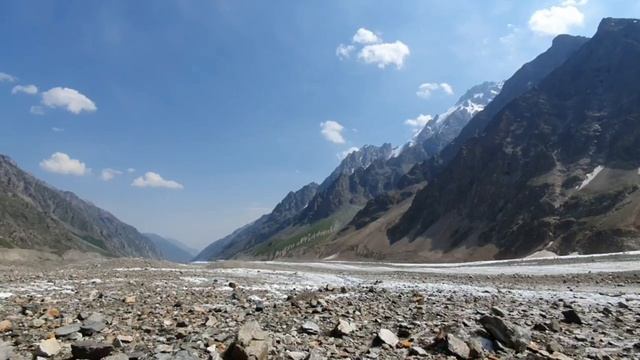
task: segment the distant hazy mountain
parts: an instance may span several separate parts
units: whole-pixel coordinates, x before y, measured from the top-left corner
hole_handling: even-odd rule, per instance
[[[309,201],[316,193],[319,185],[315,183],[311,183],[294,192],[288,193],[285,197],[274,209],[271,213],[263,216],[252,223],[238,229],[231,234],[221,239],[214,242],[207,247],[194,258],[195,261],[205,261],[228,258],[248,248],[255,246],[265,239],[267,239],[274,234],[290,225],[293,218],[298,215],[300,211],[306,207]]]
[[[382,146],[365,146],[348,154],[324,181],[320,185],[313,183],[307,185],[295,192],[290,192],[274,209],[270,214],[263,216],[254,222],[239,229],[224,238],[213,243],[202,251],[195,259],[199,261],[205,261],[215,259],[223,259],[246,254],[263,245],[275,236],[286,234],[295,234],[310,206],[317,206],[312,202],[320,191],[328,191],[338,179],[347,177],[381,159],[388,159],[392,153],[392,148],[389,143]]]
[[[150,257],[158,258],[159,254],[151,241],[141,234],[133,227],[120,221],[111,214],[79,198],[73,193],[55,189],[22,170],[8,156],[0,155],[0,246],[60,252],[73,249],[97,252],[105,255],[116,256]]]
[[[152,233],[144,233],[142,234],[152,241],[157,250],[159,251],[162,258],[171,261],[181,263],[189,263],[197,253],[197,251],[190,248],[177,240],[160,236]]]

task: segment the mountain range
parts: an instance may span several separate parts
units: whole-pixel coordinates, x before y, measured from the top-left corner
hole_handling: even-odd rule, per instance
[[[637,84],[640,46],[640,26],[637,19],[603,19],[594,38],[561,35],[555,38],[550,48],[522,67],[505,82],[481,84],[471,89],[448,111],[429,120],[421,131],[405,145],[392,150],[387,143],[381,147],[367,146],[353,153],[320,185],[287,214],[286,221],[272,222],[270,214],[214,243],[197,256],[198,260],[229,258],[281,258],[380,259],[438,261],[471,260],[519,257],[544,250],[562,254],[619,251],[640,248],[638,206],[640,119],[640,89]],[[265,226],[271,231],[254,231]]]
[[[592,38],[557,35],[550,48],[524,65],[505,81],[484,82],[469,89],[446,111],[435,116],[423,116],[424,126],[405,144],[394,148],[391,144],[366,145],[345,155],[338,166],[319,184],[313,182],[287,194],[271,212],[215,241],[198,254],[176,241],[153,234],[145,234],[70,192],[58,190],[20,169],[9,157],[0,155],[0,247],[33,249],[58,253],[77,250],[111,256],[157,258],[180,262],[226,259],[340,259],[444,262],[524,257],[540,251],[560,254],[613,252],[640,249],[640,68],[640,24],[639,20],[605,18]]]

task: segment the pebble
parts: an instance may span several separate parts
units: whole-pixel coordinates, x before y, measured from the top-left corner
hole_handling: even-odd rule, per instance
[[[41,341],[38,345],[36,355],[46,357],[52,357],[56,355],[60,352],[62,348],[59,342],[55,338],[51,338],[46,340]]]

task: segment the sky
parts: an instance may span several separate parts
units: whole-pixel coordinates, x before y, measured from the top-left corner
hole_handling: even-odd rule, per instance
[[[79,0],[57,1],[6,0],[0,3],[0,122],[0,153],[9,155],[24,169],[57,188],[71,191],[142,230],[178,239],[199,249],[271,210],[287,193],[312,181],[321,182],[339,162],[344,153],[367,144],[405,143],[427,115],[445,111],[470,87],[485,80],[505,80],[524,63],[549,47],[554,36],[560,33],[592,35],[602,17],[640,17],[640,2],[631,0],[499,1],[380,0],[264,1],[229,0],[191,1],[117,0],[107,1]]]

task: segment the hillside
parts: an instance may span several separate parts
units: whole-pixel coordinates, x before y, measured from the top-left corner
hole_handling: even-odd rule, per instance
[[[153,244],[133,227],[122,222],[111,214],[81,199],[72,193],[55,189],[22,170],[8,156],[0,155],[0,246],[7,248],[35,249],[61,253],[68,250],[78,250],[96,252],[104,255],[113,256],[147,257],[156,258],[160,256]]]

